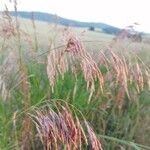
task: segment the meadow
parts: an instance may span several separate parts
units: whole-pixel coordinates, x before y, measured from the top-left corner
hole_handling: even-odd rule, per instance
[[[41,150],[57,149],[72,150],[83,149],[96,150],[137,150],[150,149],[150,129],[149,127],[150,121],[150,44],[144,36],[142,43],[133,42],[128,39],[120,40],[113,40],[114,36],[99,32],[90,31],[82,28],[70,28],[55,24],[50,24],[33,20],[29,20],[16,17],[11,17],[7,11],[1,16],[0,23],[0,116],[0,150]]]

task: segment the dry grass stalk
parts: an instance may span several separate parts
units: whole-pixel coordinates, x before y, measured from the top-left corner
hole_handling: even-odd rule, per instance
[[[26,66],[23,64],[21,64],[20,69],[20,76],[21,84],[20,85],[21,89],[24,99],[24,104],[27,109],[30,105],[30,91],[28,79],[28,75],[26,74],[28,74]]]
[[[150,73],[147,71],[149,70],[145,70],[145,74],[147,79],[147,83],[149,91],[150,91]]]
[[[108,67],[109,69],[109,64],[110,62],[107,57],[107,55],[106,57],[104,53],[101,49],[98,57],[99,58],[99,62],[98,63],[105,66],[107,68],[107,72],[109,70]]]
[[[13,20],[9,12],[7,6],[6,9],[3,13],[2,17],[2,21],[3,20],[0,31],[0,36],[6,39],[8,39],[12,37],[16,36],[16,32],[15,28],[13,24]]]
[[[7,89],[6,84],[2,76],[0,74],[0,96],[1,94],[0,98],[4,101],[6,101],[10,94],[8,90]]]
[[[119,87],[119,88],[116,98],[116,104],[117,104],[119,109],[121,109],[124,103],[125,93],[124,87]]]
[[[79,39],[76,39],[78,38],[73,35],[68,35],[67,44],[65,51],[71,53],[75,56],[81,57],[85,57],[85,56],[87,53],[84,48],[82,44]]]
[[[52,88],[52,92],[54,92],[54,87],[56,80],[57,74],[56,70],[55,57],[55,52],[53,51],[54,52],[50,52],[47,58],[47,71],[48,77],[50,84],[50,85]]]
[[[36,52],[38,49],[38,44],[37,31],[35,22],[34,17],[34,13],[32,11],[32,21],[31,19],[32,23],[32,24],[34,32],[34,48],[33,48]]]
[[[87,58],[83,58],[81,61],[81,68],[85,79],[87,83],[87,90],[88,88],[90,90],[90,94],[88,102],[90,102],[91,98],[91,97],[93,94],[95,90],[95,80],[97,80],[98,78],[99,83],[99,87],[101,92],[103,93],[103,88],[104,82],[103,77],[96,63],[91,59]]]
[[[20,85],[21,91],[23,95],[24,109],[27,110],[30,106],[31,105],[30,102],[31,104],[30,99],[30,89],[28,81],[27,70],[26,66],[22,64],[21,63],[20,74],[21,83]],[[21,144],[21,149],[24,150],[30,150],[31,146],[30,148],[31,144],[31,137],[32,123],[30,118],[27,114],[26,116],[25,114],[22,126]]]
[[[115,76],[117,83],[120,83],[118,84],[122,87],[124,87],[124,89],[129,99],[130,99],[130,97],[128,89],[128,84],[127,80],[128,76],[128,68],[125,61],[124,61],[118,56],[113,52],[111,52],[112,56],[111,63],[112,63],[112,67],[113,67],[116,74]]]
[[[1,96],[4,101],[6,100],[10,100],[9,99],[11,95],[11,91],[10,93],[11,90],[10,90],[14,82],[15,82],[14,75],[18,69],[17,58],[17,56],[15,52],[14,51],[10,51],[9,54],[7,51],[7,56],[3,55],[3,53],[0,54],[3,56],[3,57],[0,68],[0,90]]]
[[[85,122],[85,126],[87,129],[89,137],[90,135],[90,140],[88,143],[87,136],[77,116],[73,117],[73,115],[66,107],[62,106],[59,107],[62,107],[56,110],[58,111],[54,112],[51,108],[47,111],[41,110],[37,110],[35,115],[32,115],[34,122],[36,126],[37,130],[42,142],[46,149],[47,150],[54,149],[56,150],[61,148],[62,150],[65,146],[68,150],[73,150],[82,149],[83,145],[92,145],[93,150],[102,150],[102,149],[101,145],[90,126],[89,126],[87,122]]]
[[[14,9],[17,13],[17,4],[18,6],[17,0],[13,0],[14,8]]]
[[[85,123],[89,136],[89,139],[91,144],[90,145],[92,150],[102,150],[102,146],[100,142],[97,138],[93,130],[89,125],[86,120]]]
[[[65,73],[68,69],[68,64],[67,60],[63,54],[62,51],[57,50],[55,51],[50,51],[50,52],[47,57],[47,72],[50,84],[50,85],[52,88],[52,92],[54,92],[54,87],[59,74],[60,74],[63,78]],[[50,48],[53,48],[53,44],[52,47]]]
[[[81,42],[76,37],[71,34],[67,37],[67,41],[66,48],[61,50],[62,51],[50,51],[49,56],[48,54],[47,72],[50,84],[51,88],[52,86],[52,92],[58,76],[59,73],[62,77],[64,74],[68,69],[68,58],[70,58],[70,62],[71,68],[74,68],[74,66],[76,63],[78,61],[81,67],[82,73],[83,71],[84,78],[87,83],[87,89],[90,91],[89,102],[95,90],[95,81],[98,80],[99,82],[99,88],[98,93],[103,93],[103,89],[104,81],[102,74],[96,63],[85,49]]]
[[[140,67],[138,63],[136,63],[136,78],[137,84],[139,88],[139,91],[142,91],[144,87],[144,82],[142,72]]]
[[[128,89],[130,85],[133,86],[133,82],[138,92],[142,91],[144,87],[144,81],[149,87],[150,83],[149,76],[149,72],[147,68],[143,65],[136,62],[136,64],[135,65],[123,56],[119,56],[119,55],[115,53],[110,50],[109,53],[106,53],[100,52],[100,65],[104,65],[107,69],[109,66],[109,71],[106,72],[105,76],[104,76],[108,83],[110,83],[110,90],[112,89],[113,91],[113,86],[115,89],[117,85],[118,89],[116,99],[117,104],[118,102],[118,107],[120,108],[123,106],[125,95],[127,95],[129,100],[130,98],[129,90]]]
[[[147,83],[148,79],[148,78],[145,77],[145,79],[144,78],[143,74],[144,75],[143,69],[144,71],[144,65],[142,69],[142,65],[141,67],[137,61],[136,64],[131,67],[130,72],[130,78],[132,78],[132,83],[134,83],[137,91],[138,93],[143,90],[144,86],[144,80],[146,80]]]

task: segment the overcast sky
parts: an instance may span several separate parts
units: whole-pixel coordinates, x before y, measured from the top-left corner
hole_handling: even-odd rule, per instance
[[[135,22],[139,23],[140,24],[137,28],[137,29],[142,31],[149,32],[150,34],[150,7],[150,1],[148,0],[18,0],[18,10],[31,11],[38,11],[51,13],[56,14],[63,17],[71,19],[75,19],[81,21],[103,22],[106,23],[119,27],[124,27],[130,25],[131,25]],[[8,4],[7,5],[10,11],[13,9],[12,4],[9,3],[9,0],[0,0],[0,10],[4,9],[4,4]]]

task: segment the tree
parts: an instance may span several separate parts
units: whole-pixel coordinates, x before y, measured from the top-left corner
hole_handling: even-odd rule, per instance
[[[89,29],[91,31],[95,31],[95,28],[92,26],[90,26]]]

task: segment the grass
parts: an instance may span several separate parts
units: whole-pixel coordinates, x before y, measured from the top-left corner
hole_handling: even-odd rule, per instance
[[[51,149],[57,149],[56,147],[63,149],[78,149],[76,145],[81,145],[81,149],[89,149],[93,147],[94,150],[105,149],[111,150],[118,149],[150,149],[149,132],[150,113],[149,108],[150,104],[149,99],[149,91],[150,73],[148,56],[150,55],[149,50],[149,44],[141,43],[131,43],[127,41],[115,43],[110,47],[112,36],[101,33],[87,31],[81,36],[81,29],[75,29],[71,32],[58,25],[54,26],[39,22],[35,22],[35,26],[29,20],[21,19],[18,30],[19,35],[12,35],[10,30],[10,37],[1,36],[0,45],[1,48],[0,69],[0,149],[8,150],[11,149]],[[60,130],[60,126],[67,126],[67,131],[71,133],[71,137],[66,135],[64,131],[65,127]],[[43,125],[40,120],[49,119],[44,123],[50,126]],[[65,121],[56,122],[63,116]],[[81,136],[81,128],[84,131],[85,137]],[[72,32],[81,37],[79,40]],[[62,138],[66,138],[69,142],[64,142]],[[27,24],[34,28],[26,28]],[[13,28],[16,33],[16,27],[12,24]],[[64,45],[59,48],[54,48],[60,45]],[[5,20],[8,26],[9,20]],[[76,137],[81,140],[80,144]],[[57,132],[61,131],[63,134]],[[80,131],[78,128],[80,125]]]

